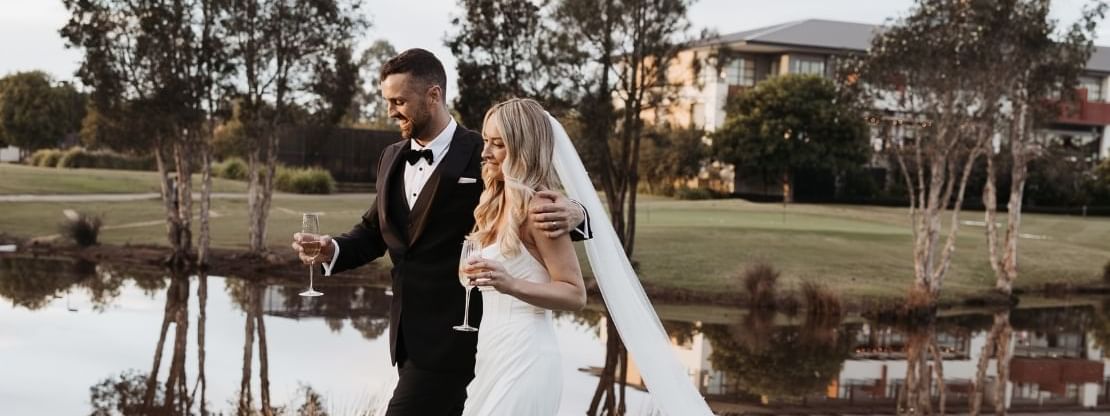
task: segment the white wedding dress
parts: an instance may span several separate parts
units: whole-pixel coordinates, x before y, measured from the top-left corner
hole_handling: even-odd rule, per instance
[[[559,348],[553,324],[552,311],[531,305],[514,297],[492,290],[482,292],[483,311],[478,338],[475,377],[468,387],[463,416],[545,416],[557,414],[562,391],[562,374]],[[502,254],[499,245],[495,244],[482,249],[481,257],[501,262],[510,276],[538,283],[548,283],[550,277],[544,266],[523,246],[515,257],[507,258]]]

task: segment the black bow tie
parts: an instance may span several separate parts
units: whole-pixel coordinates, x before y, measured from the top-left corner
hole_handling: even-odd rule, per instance
[[[410,148],[403,153],[403,156],[407,161],[410,165],[414,165],[422,158],[426,159],[428,164],[431,165],[434,159],[433,157],[433,153],[431,149],[415,150]]]

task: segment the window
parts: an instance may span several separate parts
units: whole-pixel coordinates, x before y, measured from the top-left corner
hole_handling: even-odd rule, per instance
[[[730,61],[726,70],[726,77],[729,85],[752,86],[755,84],[755,61],[749,58],[735,58]]]
[[[814,58],[792,58],[790,72],[796,74],[807,74],[823,76],[825,75],[825,63],[823,60]]]
[[[1079,89],[1086,89],[1087,93],[1087,101],[1103,101],[1102,83],[1102,79],[1098,77],[1086,76],[1079,78]]]

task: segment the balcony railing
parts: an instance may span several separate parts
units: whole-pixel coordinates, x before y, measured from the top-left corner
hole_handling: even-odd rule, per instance
[[[1078,96],[1075,102],[1061,105],[1061,113],[1056,122],[1062,123],[1088,125],[1094,126],[1099,125],[1110,125],[1110,103],[1087,100],[1087,89],[1080,89],[1076,92]]]

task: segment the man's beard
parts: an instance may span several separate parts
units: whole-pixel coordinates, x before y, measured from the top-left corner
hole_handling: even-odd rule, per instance
[[[430,139],[430,137],[425,137],[428,133],[430,117],[428,113],[423,113],[421,114],[415,114],[414,117],[406,117],[408,124],[408,129],[401,127],[402,136],[406,139],[418,139],[416,138]]]

